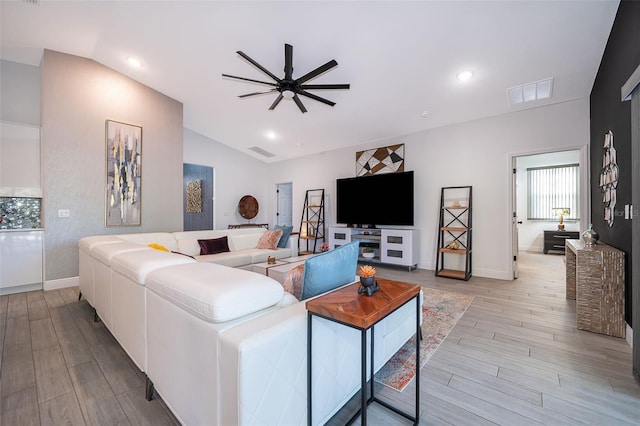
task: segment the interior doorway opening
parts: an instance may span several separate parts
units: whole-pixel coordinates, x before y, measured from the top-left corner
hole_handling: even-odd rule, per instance
[[[276,225],[283,226],[292,226],[293,221],[292,218],[292,185],[291,181],[286,183],[280,183],[276,184]]]
[[[582,231],[590,221],[589,210],[589,174],[588,145],[577,148],[521,154],[515,154],[511,156],[512,177],[512,215],[511,234],[513,262],[513,279],[517,278],[519,267],[525,266],[520,262],[526,262],[529,257],[519,255],[520,252],[535,253],[544,253],[544,231],[554,230],[558,229],[559,217],[543,219],[535,217],[529,217],[528,208],[530,201],[528,170],[572,164],[578,164],[579,168],[577,212],[571,214],[572,219],[564,219],[564,226],[567,231]],[[562,251],[548,256],[562,255]],[[550,209],[560,207],[553,205]]]

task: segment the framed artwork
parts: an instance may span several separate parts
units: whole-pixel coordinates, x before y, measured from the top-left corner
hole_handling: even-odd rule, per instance
[[[381,173],[404,172],[404,144],[396,144],[396,145],[356,152],[356,176],[363,176]]]
[[[141,226],[141,193],[142,127],[125,123],[110,120],[106,120],[105,130],[106,138],[106,226]]]

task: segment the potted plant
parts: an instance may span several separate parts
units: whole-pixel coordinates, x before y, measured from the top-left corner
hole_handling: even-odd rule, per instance
[[[364,247],[362,251],[362,257],[367,258],[372,258],[375,256],[375,252],[373,248],[368,247]]]
[[[375,280],[376,269],[369,265],[364,265],[359,268],[359,273],[361,286],[358,290],[358,294],[367,294],[367,296],[370,296],[380,288]]]

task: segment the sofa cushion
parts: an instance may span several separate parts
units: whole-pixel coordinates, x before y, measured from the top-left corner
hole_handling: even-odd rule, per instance
[[[195,259],[200,262],[214,263],[231,267],[239,267],[249,265],[252,263],[251,259],[251,255],[244,251],[240,252],[234,252],[232,251],[230,252],[219,253],[214,255],[207,255],[195,256]]]
[[[256,246],[257,249],[264,249],[275,250],[282,235],[284,231],[280,230],[271,230],[263,233],[258,242]]]
[[[170,250],[178,250],[177,242],[171,233],[155,232],[157,233],[144,233],[122,234],[118,234],[117,236],[122,239],[129,242],[146,245],[154,243],[159,244],[166,247]]]
[[[302,280],[304,273],[304,263],[295,267],[288,272],[282,285],[284,290],[288,293],[292,294],[296,299],[300,300],[302,291]]]
[[[334,289],[354,281],[356,273],[358,253],[359,251],[359,241],[356,241],[343,245],[333,250],[318,254],[306,260],[305,264],[302,287],[302,295],[301,300],[307,299]]]
[[[281,225],[283,226],[277,225],[273,229],[276,230],[281,229],[283,232],[277,246],[279,248],[286,248],[292,231],[293,231],[293,226]]]
[[[114,256],[111,260],[111,269],[121,274],[139,284],[144,285],[146,277],[149,273],[157,269],[179,264],[193,263],[197,262],[192,258],[188,257],[156,250],[137,250],[139,251],[121,253]]]
[[[105,265],[109,266],[112,258],[117,254],[131,252],[142,250],[151,251],[156,251],[147,246],[125,241],[122,242],[97,245],[92,248],[90,252],[93,257]]]
[[[229,237],[225,236],[223,237],[203,240],[199,238],[198,243],[200,247],[200,255],[210,255],[220,253],[229,252],[228,239]]]
[[[208,322],[215,323],[229,321],[261,310],[279,303],[284,298],[284,292],[280,283],[266,276],[243,270],[210,263],[197,262],[195,263],[171,266],[150,272],[146,280],[146,288],[190,313]]]
[[[228,230],[201,230],[199,231],[191,231],[175,232],[171,234],[177,242],[177,247],[176,251],[192,256],[196,256],[200,254],[200,247],[198,243],[198,239],[208,239],[219,238],[227,235]]]
[[[229,233],[229,246],[231,251],[236,251],[256,248],[257,244],[265,230],[263,229],[255,229],[256,232],[246,233]]]
[[[123,242],[121,238],[111,235],[98,235],[96,236],[82,237],[78,242],[78,247],[86,252],[90,252],[93,247],[102,244],[114,243]]]

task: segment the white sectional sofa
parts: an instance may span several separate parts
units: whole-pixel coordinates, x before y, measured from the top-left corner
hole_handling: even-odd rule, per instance
[[[147,397],[154,387],[179,420],[187,425],[298,425],[306,423],[306,349],[307,318],[305,303],[284,292],[281,285],[271,278],[242,269],[246,262],[262,262],[275,251],[265,253],[253,248],[263,229],[137,234],[86,237],[79,241],[81,291],[122,346],[148,378]],[[313,387],[313,424],[323,424],[360,388],[360,340],[358,331],[318,318],[314,318]],[[408,303],[375,326],[375,371],[379,369],[415,332],[415,305]],[[156,243],[178,252],[193,253],[198,239],[216,238],[221,235],[228,235],[230,253],[237,252],[238,258],[224,253],[216,264],[211,261],[218,255],[190,257],[151,249],[147,244]],[[280,259],[295,254],[290,248],[278,250]],[[228,267],[237,263],[240,268]]]

